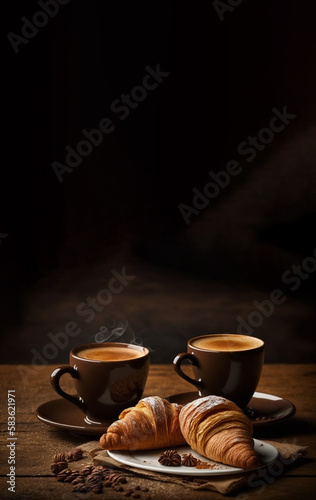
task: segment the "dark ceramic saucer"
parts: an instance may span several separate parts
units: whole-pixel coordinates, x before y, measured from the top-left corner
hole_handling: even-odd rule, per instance
[[[104,424],[90,424],[86,422],[84,413],[78,407],[64,399],[60,398],[45,403],[37,408],[36,413],[39,420],[46,424],[69,432],[77,435],[100,436],[105,433],[108,427],[113,421],[113,419]],[[289,418],[295,414],[296,409],[293,403],[280,397],[260,392],[255,392],[246,411],[247,416],[252,420],[254,427],[263,426],[282,421]],[[198,392],[189,392],[173,395],[166,399],[173,403],[186,404],[199,397]]]
[[[93,423],[95,424],[89,423],[85,420],[85,414],[75,405],[65,399],[60,398],[45,403],[39,406],[36,411],[37,417],[44,423],[77,435],[101,436],[113,421],[113,419],[101,424]]]
[[[296,409],[293,403],[280,397],[260,392],[255,392],[249,403],[248,407],[245,411],[246,415],[251,419],[254,427],[263,426],[282,421],[289,418],[295,414]],[[187,392],[189,393],[184,393],[173,395],[167,398],[171,403],[186,404],[198,398],[199,398],[198,392]]]

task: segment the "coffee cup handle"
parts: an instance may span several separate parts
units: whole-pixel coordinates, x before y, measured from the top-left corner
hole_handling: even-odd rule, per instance
[[[66,365],[59,367],[54,370],[51,375],[50,381],[53,388],[59,395],[74,404],[78,406],[81,410],[85,412],[86,406],[83,400],[79,396],[75,395],[71,395],[62,390],[59,383],[60,379],[65,373],[69,373],[72,378],[79,379],[79,374],[77,370],[70,366]]]
[[[182,362],[186,359],[190,361],[191,364],[197,367],[199,366],[198,360],[196,358],[193,354],[189,353],[180,353],[174,358],[173,363],[174,369],[178,375],[188,382],[192,384],[200,391],[201,391],[202,387],[202,382],[191,378],[182,371],[181,366]]]

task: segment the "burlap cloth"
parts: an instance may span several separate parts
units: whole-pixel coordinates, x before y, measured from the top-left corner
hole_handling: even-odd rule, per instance
[[[279,456],[273,464],[255,471],[251,471],[243,473],[226,476],[207,476],[199,477],[174,475],[143,470],[124,465],[111,458],[106,451],[101,448],[98,441],[92,441],[84,444],[80,447],[90,456],[92,464],[101,464],[127,473],[132,473],[135,477],[151,479],[157,481],[181,485],[194,490],[202,489],[215,491],[224,495],[232,494],[239,490],[252,487],[261,484],[260,482],[265,481],[265,477],[275,479],[283,474],[286,469],[298,459],[307,454],[307,447],[300,446],[293,444],[275,442],[265,440],[265,442],[275,446],[279,452]]]

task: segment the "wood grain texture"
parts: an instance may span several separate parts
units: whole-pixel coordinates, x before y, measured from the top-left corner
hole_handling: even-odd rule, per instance
[[[1,437],[0,477],[1,498],[32,499],[75,498],[70,485],[58,483],[51,473],[50,465],[53,454],[60,451],[66,451],[92,439],[84,436],[75,436],[44,424],[38,420],[35,414],[36,409],[40,404],[58,397],[51,387],[49,381],[50,374],[56,365],[47,366],[35,373],[29,372],[29,378],[23,381],[17,365],[0,365],[1,391],[0,423]],[[291,491],[291,498],[312,498],[315,487],[316,471],[315,467],[316,447],[315,441],[316,419],[315,397],[316,389],[316,365],[295,365],[271,364],[264,367],[258,390],[284,397],[294,403],[297,410],[295,416],[282,423],[256,429],[254,436],[259,439],[264,439],[296,444],[309,447],[308,456],[300,460],[283,475],[264,487],[264,499],[288,498]],[[191,386],[176,375],[171,365],[152,365],[145,390],[145,395],[159,395],[163,397],[193,390]],[[16,456],[16,494],[7,491],[8,455],[5,445],[7,441],[7,392],[10,388],[16,390],[16,435],[17,439]],[[180,499],[192,498],[192,491],[186,491],[183,486],[166,483],[157,484],[144,478],[141,483],[151,489],[151,498],[163,499],[168,498]],[[219,498],[219,494],[201,490],[194,493],[194,498],[199,499]],[[254,499],[262,492],[262,485],[246,491],[245,498]],[[105,493],[97,498],[124,498],[120,493],[107,489]],[[63,387],[73,393],[72,380],[65,377]]]

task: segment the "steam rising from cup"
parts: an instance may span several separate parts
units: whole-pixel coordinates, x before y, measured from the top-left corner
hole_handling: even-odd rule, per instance
[[[109,330],[106,326],[101,326],[99,331],[95,336],[95,342],[99,342],[97,343],[108,341],[114,341],[118,338],[122,336],[124,333],[124,329],[121,327],[113,328],[113,331]]]
[[[114,342],[118,340],[118,338],[120,342],[125,342],[141,346],[143,345],[143,341],[140,337],[136,337],[128,321],[124,318],[118,316],[114,317],[112,312],[112,315],[105,320],[105,325],[103,325],[99,328],[99,332],[96,333],[94,338],[95,342],[99,343],[106,342]]]

